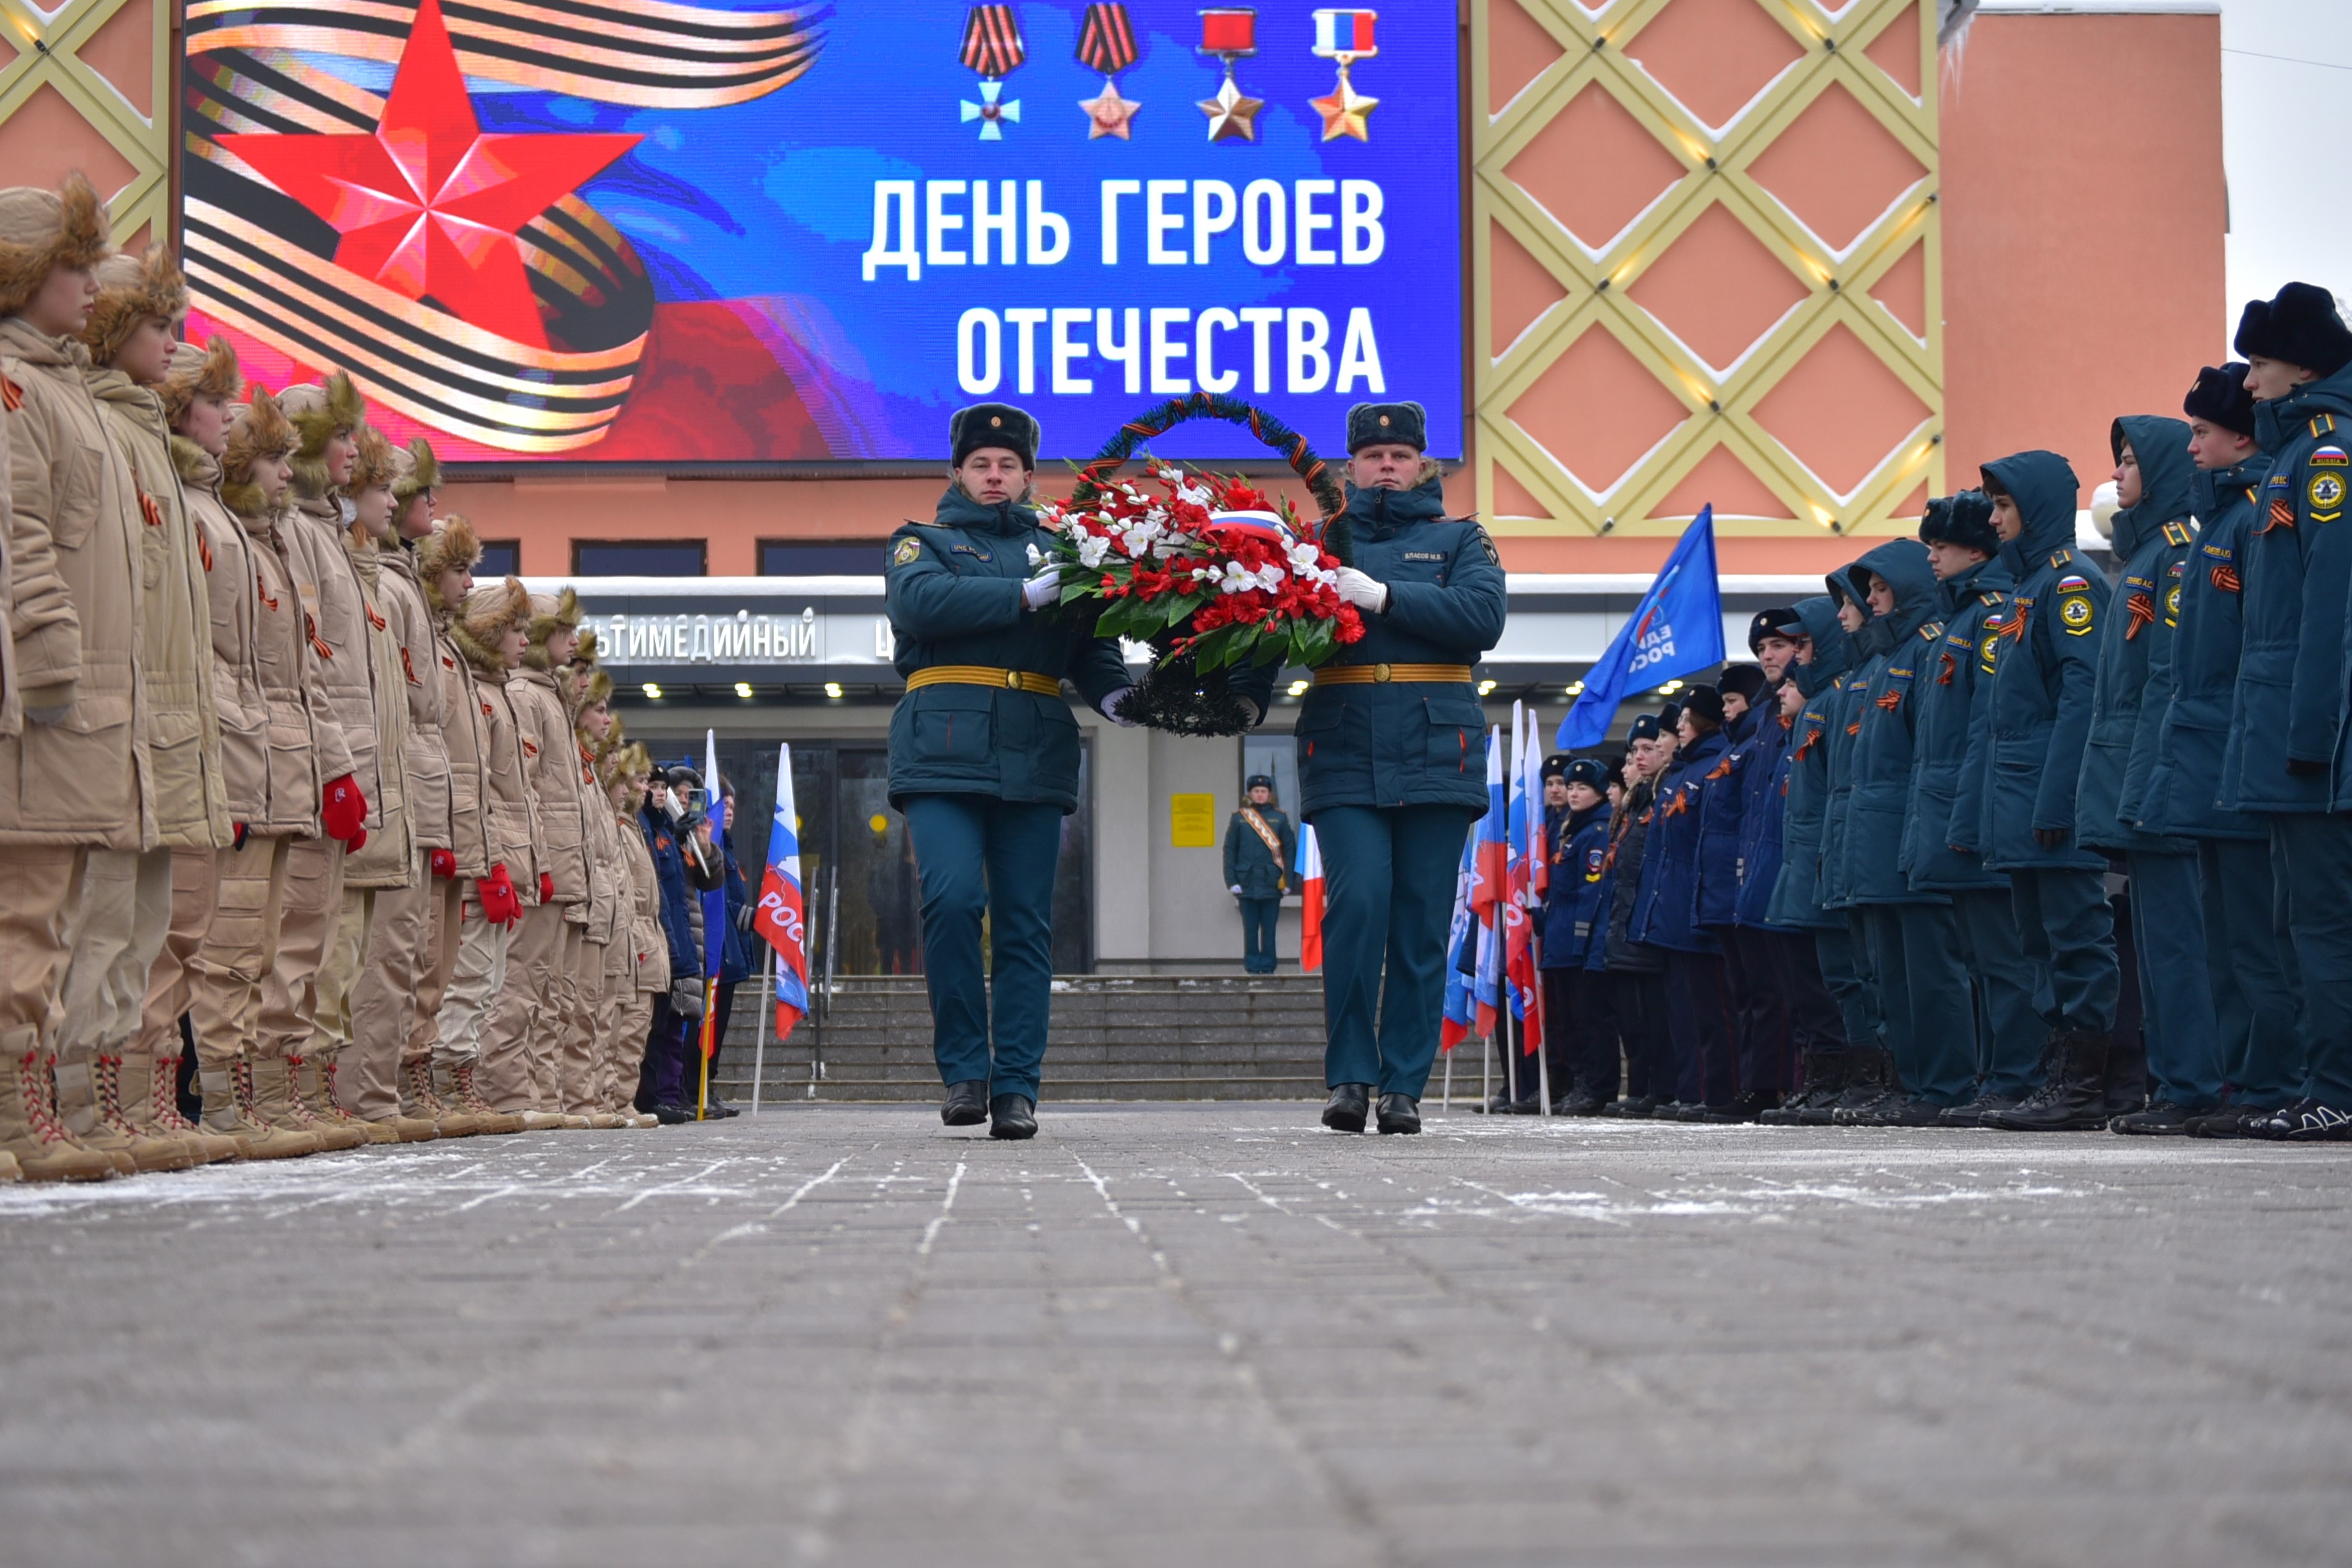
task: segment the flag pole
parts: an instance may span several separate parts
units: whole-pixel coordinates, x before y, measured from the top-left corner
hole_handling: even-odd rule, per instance
[[[1537,1055],[1541,1108],[1540,1114],[1548,1120],[1552,1114],[1552,1098],[1549,1086],[1548,1067],[1549,1047],[1551,1037],[1548,1018],[1545,1014],[1540,959],[1541,949],[1539,937],[1530,937],[1530,948],[1536,978],[1533,998],[1540,1043]]]
[[[765,1047],[768,1036],[768,1008],[773,1006],[775,987],[775,967],[779,956],[771,946],[762,965],[762,998],[760,1004],[761,1009],[755,1036],[754,1071],[751,1111],[755,1117],[760,1112]]]
[[[706,976],[706,1006],[698,1032],[699,1063],[698,1102],[695,1118],[698,1121],[704,1120],[709,1098],[709,1071],[711,1040],[715,1026],[715,1011],[717,981],[715,976]]]

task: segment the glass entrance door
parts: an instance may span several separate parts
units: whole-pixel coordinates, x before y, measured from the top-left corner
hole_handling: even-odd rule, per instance
[[[922,973],[919,884],[914,849],[905,819],[887,801],[887,750],[873,743],[795,740],[792,749],[812,974],[821,973],[829,944],[836,975],[910,975]],[[1054,964],[1057,973],[1087,973],[1092,967],[1091,758],[1082,750],[1077,812],[1065,818],[1054,899]],[[734,852],[753,889],[760,883],[773,812],[778,745],[775,740],[727,740],[719,743],[720,768],[738,790]]]

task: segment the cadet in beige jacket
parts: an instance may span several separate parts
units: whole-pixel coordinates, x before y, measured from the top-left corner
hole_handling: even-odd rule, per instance
[[[377,835],[404,833],[404,818],[388,820],[388,770],[381,747],[372,623],[375,616],[346,541],[353,512],[343,489],[352,482],[365,409],[347,376],[338,374],[324,384],[290,387],[278,401],[300,438],[292,459],[294,503],[278,518],[281,543],[300,601],[317,668],[314,699],[323,701],[352,758],[352,774],[322,785],[325,837],[293,842],[285,879],[276,961],[265,989],[260,1039],[254,1069],[267,1118],[275,1121],[275,1083],[282,1074],[289,1085],[291,1125],[319,1133],[331,1148],[351,1148],[370,1141],[365,1129],[318,1112],[320,1074],[309,1059],[311,1050],[338,1042],[319,1033],[321,1022],[347,1016],[347,990],[365,930],[347,928],[343,891],[348,859]],[[355,962],[339,977],[332,962],[346,953]],[[367,900],[362,900],[350,920],[363,923]]]
[[[98,291],[92,268],[107,253],[106,224],[95,193],[78,174],[58,194],[22,186],[0,192],[0,399],[9,409],[12,632],[23,722],[17,734],[0,739],[0,1143],[29,1180],[99,1179],[131,1163],[79,1143],[57,1118],[56,1052],[75,900],[92,847],[135,854],[152,841],[137,629],[142,560],[133,481],[81,376],[87,356],[78,340]]]
[[[517,924],[540,900],[541,832],[510,693],[527,646],[532,600],[517,578],[476,585],[446,629],[471,670],[472,697],[482,724],[483,818],[488,835],[489,870],[468,897],[457,964],[441,1010],[436,1064],[446,1064],[452,1076],[471,1072],[482,1098],[503,1115],[520,1116],[531,1130],[562,1125],[560,1117],[533,1110],[530,1065],[520,1037],[499,1039],[488,1027],[490,1014],[521,981],[509,962]]]
[[[539,868],[541,903],[525,910],[509,955],[510,982],[496,1005],[488,1030],[485,1056],[504,1056],[520,1049],[530,1073],[527,1106],[501,1097],[502,1080],[485,1093],[502,1110],[533,1110],[560,1117],[569,1095],[560,1081],[561,1049],[581,1001],[575,978],[583,945],[582,932],[590,885],[583,843],[583,823],[577,747],[558,676],[572,658],[580,611],[576,595],[567,587],[560,596],[535,595],[523,668],[508,684],[545,852]],[[584,1119],[558,1122],[586,1126]]]
[[[438,1136],[436,1120],[403,1113],[400,1066],[411,1035],[431,931],[435,856],[449,855],[449,762],[444,738],[442,689],[433,671],[435,626],[417,579],[413,542],[431,532],[431,486],[416,484],[416,451],[394,447],[373,429],[363,431],[353,496],[358,515],[352,548],[379,614],[379,689],[404,693],[398,715],[400,770],[410,843],[404,867],[391,866],[392,843],[374,843],[352,862],[346,890],[374,882],[365,957],[350,1000],[352,1071],[337,1086],[347,1109],[370,1126],[379,1142],[416,1142]],[[394,752],[390,727],[380,737],[387,760]],[[373,874],[379,848],[383,850],[382,873]],[[432,462],[431,447],[419,439],[425,461]]]
[[[174,1093],[159,1093],[158,1057],[175,1073],[180,1053],[177,1021],[192,993],[190,968],[215,908],[215,858],[234,834],[226,800],[205,549],[184,496],[162,396],[188,301],[184,281],[167,250],[156,246],[139,258],[117,254],[96,268],[100,292],[82,337],[92,363],[89,382],[138,485],[143,557],[141,628],[157,846],[134,857],[94,856],[83,899],[130,906],[106,923],[132,932],[105,974],[89,976],[96,1005],[78,1015],[79,968],[68,975],[67,1054],[88,1048],[99,1069],[96,1118],[128,1122],[144,1139],[160,1134],[197,1159],[227,1157],[234,1143],[197,1138],[177,1114]]]
[[[166,396],[187,403],[174,416],[174,458],[213,566],[208,575],[215,700],[221,704],[224,770],[233,826],[231,846],[215,853],[216,907],[196,957],[190,1005],[204,1131],[237,1140],[249,1159],[286,1158],[317,1152],[324,1142],[294,1118],[282,1059],[257,1078],[263,992],[275,965],[290,846],[320,834],[321,779],[349,773],[349,753],[321,700],[303,611],[283,556],[279,533],[298,435],[267,391],[257,388],[227,421],[225,437],[215,440],[212,405],[234,403],[239,384],[235,356],[226,341],[215,337],[195,365],[186,346],[177,353]]]
[[[661,893],[657,871],[645,837],[643,808],[654,768],[650,754],[643,744],[631,744],[615,755],[609,792],[630,877],[631,902],[630,940],[631,990],[625,1001],[620,1039],[615,1043],[615,1073],[623,1102],[634,1110],[656,999],[671,989],[668,943],[661,923]]]
[[[587,1117],[593,1127],[609,1128],[629,1125],[609,1105],[607,1030],[615,1022],[608,978],[617,973],[614,960],[615,916],[625,905],[619,893],[625,872],[610,814],[602,809],[602,790],[595,774],[596,758],[611,730],[611,675],[593,667],[592,647],[589,665],[576,665],[570,682],[575,751],[579,763],[584,852],[588,862],[591,891],[575,981],[581,1000],[566,1046],[564,1112]]]
[[[213,665],[211,687],[220,733],[224,802],[232,830],[199,881],[213,900],[194,952],[169,987],[168,963],[160,962],[146,1001],[142,1050],[152,1058],[149,1124],[176,1130],[181,1013],[189,1013],[197,1042],[197,1081],[207,1108],[199,1131],[246,1157],[281,1157],[314,1152],[321,1145],[309,1134],[278,1129],[247,1111],[236,1090],[247,1085],[245,1052],[252,1041],[289,838],[318,830],[315,752],[299,672],[305,644],[286,571],[274,548],[270,515],[289,481],[293,429],[265,394],[240,406],[243,384],[234,349],[216,336],[205,349],[178,344],[163,390],[164,409],[173,429],[172,454],[197,538],[204,575]],[[223,492],[232,483],[254,516],[241,519]],[[174,910],[184,886],[175,857]]]
[[[468,521],[453,515],[437,521],[417,548],[417,571],[436,630],[432,675],[441,684],[444,740],[449,764],[451,846],[436,863],[426,967],[419,979],[416,1016],[403,1062],[405,1113],[433,1119],[444,1137],[523,1131],[523,1119],[498,1112],[481,1099],[474,1081],[475,1057],[444,1054],[437,1083],[433,1055],[442,1034],[444,1008],[470,932],[480,966],[484,943],[504,933],[486,931],[478,884],[497,862],[488,813],[487,762],[490,742],[482,700],[476,691],[471,662],[452,637],[452,617],[462,611],[474,587],[472,572],[482,548]]]

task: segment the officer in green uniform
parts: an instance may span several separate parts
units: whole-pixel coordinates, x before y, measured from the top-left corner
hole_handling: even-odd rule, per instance
[[[1274,805],[1274,780],[1260,773],[1246,780],[1246,803],[1232,816],[1223,847],[1223,868],[1229,889],[1240,903],[1244,927],[1244,969],[1249,973],[1272,973],[1276,970],[1276,929],[1282,895],[1287,890],[1290,869],[1296,862],[1297,840],[1287,816]]]
[[[940,1117],[951,1127],[988,1122],[995,1138],[1030,1138],[1051,1006],[1051,905],[1065,816],[1076,809],[1080,752],[1078,726],[1062,692],[1063,679],[1114,722],[1130,684],[1116,642],[1097,638],[1083,616],[1038,614],[1059,601],[1057,575],[1037,559],[1052,542],[1028,501],[1040,431],[1028,413],[1003,404],[982,404],[958,412],[951,420],[952,479],[929,524],[906,523],[887,544],[887,610],[896,638],[895,666],[908,686],[891,720],[889,799],[908,819],[918,862],[927,986],[934,1022],[934,1050],[947,1092]],[[994,964],[993,1013],[982,960],[982,915],[988,918]]]
[[[1438,1047],[1448,923],[1465,833],[1486,807],[1485,716],[1473,682],[1473,666],[1500,637],[1506,618],[1506,578],[1490,541],[1475,521],[1446,518],[1438,468],[1425,458],[1425,412],[1412,402],[1356,405],[1348,416],[1348,517],[1353,563],[1339,572],[1338,592],[1362,613],[1366,635],[1317,671],[1296,730],[1303,819],[1315,827],[1325,870],[1326,1127],[1362,1131],[1378,1092],[1377,1127],[1384,1134],[1419,1131],[1419,1101]],[[1275,671],[1265,667],[1234,683],[1266,707]]]

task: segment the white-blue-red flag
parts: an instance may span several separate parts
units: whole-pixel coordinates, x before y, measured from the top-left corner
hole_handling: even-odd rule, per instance
[[[1298,835],[1295,871],[1299,880],[1302,901],[1300,965],[1303,973],[1319,970],[1323,962],[1324,868],[1315,829],[1311,824],[1305,824]]]
[[[775,990],[777,1041],[787,1039],[808,1007],[804,903],[789,743],[781,746],[772,833],[754,921],[754,929],[776,952]]]
[[[1515,700],[1513,738],[1507,799],[1507,894],[1503,903],[1506,933],[1505,967],[1513,1016],[1521,1021],[1520,1037],[1523,1054],[1533,1055],[1542,1047],[1541,1014],[1535,999],[1535,988],[1540,982],[1534,953],[1536,885],[1541,866],[1542,810],[1539,785],[1530,792],[1531,780],[1541,770],[1533,718]]]
[[[1486,763],[1488,811],[1478,824],[1470,903],[1479,925],[1475,991],[1480,1036],[1492,1037],[1504,1003],[1506,951],[1504,903],[1507,896],[1509,843],[1505,757],[1498,727],[1491,727]]]
[[[1477,839],[1475,828],[1465,836],[1446,949],[1445,985],[1441,1025],[1441,1050],[1449,1052],[1472,1034],[1478,1017],[1473,989],[1475,950],[1473,946],[1478,927],[1469,902],[1475,872]],[[1465,958],[1474,967],[1465,968]]]

